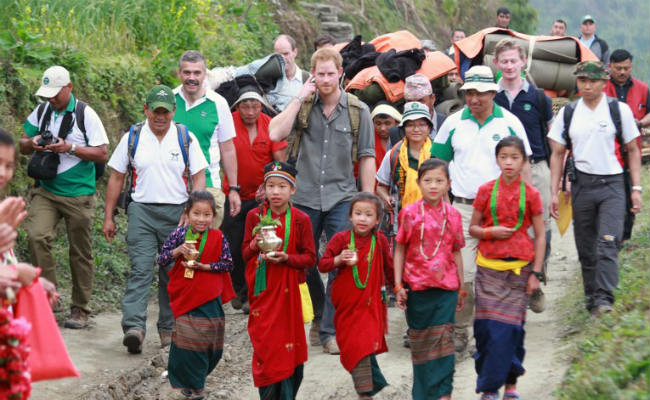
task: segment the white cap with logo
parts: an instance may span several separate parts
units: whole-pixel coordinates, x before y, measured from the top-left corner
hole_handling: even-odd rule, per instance
[[[60,90],[71,82],[69,73],[63,66],[52,66],[45,71],[42,78],[41,85],[36,94],[36,96],[47,98],[51,98],[56,96]]]

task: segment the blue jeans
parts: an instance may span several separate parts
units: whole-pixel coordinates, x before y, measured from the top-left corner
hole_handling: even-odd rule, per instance
[[[323,345],[330,340],[337,334],[334,325],[334,307],[331,301],[331,285],[333,280],[336,275],[336,271],[330,272],[328,276],[328,282],[326,291],[316,265],[308,270],[307,275],[307,282],[314,308],[315,321],[320,320],[320,329],[319,334],[320,340]],[[321,235],[324,229],[328,243],[336,233],[352,228],[349,219],[349,201],[344,201],[337,204],[328,211],[324,211],[313,209],[299,205],[294,205],[299,209],[307,214],[311,220],[317,256],[319,255],[319,243]]]

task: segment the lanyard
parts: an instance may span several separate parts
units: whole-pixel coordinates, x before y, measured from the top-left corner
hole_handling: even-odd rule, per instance
[[[524,180],[520,178],[521,179],[520,184],[519,210],[517,223],[513,229],[516,230],[522,225],[524,217],[525,205],[525,185]],[[499,182],[500,178],[497,178],[493,187],[490,201],[490,205],[494,226],[499,226],[497,215],[497,199]]]
[[[352,271],[355,284],[357,288],[362,290],[366,288],[371,272],[372,259],[373,259],[376,242],[376,238],[373,232],[371,239],[371,243],[367,258],[368,260],[368,265],[366,278],[364,283],[362,284],[359,278],[358,266],[356,264],[352,267]],[[349,247],[354,249],[355,247],[354,231],[352,229],[350,232],[350,240]]]

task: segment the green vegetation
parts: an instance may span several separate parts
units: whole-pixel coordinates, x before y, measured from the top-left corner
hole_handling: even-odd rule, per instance
[[[105,126],[110,140],[109,155],[128,125],[143,119],[142,104],[147,90],[155,84],[162,83],[174,86],[178,84],[175,73],[178,58],[184,50],[198,49],[207,57],[209,66],[240,65],[267,54],[279,29],[272,18],[270,2],[251,0],[97,0],[90,2],[79,0],[9,0],[3,2],[3,12],[0,16],[0,127],[14,134],[16,140],[23,135],[21,125],[40,100],[33,95],[39,86],[42,72],[51,65],[63,65],[70,71],[76,96],[87,102],[97,111]],[[110,246],[101,233],[106,176],[98,184],[96,218],[93,225],[93,253],[96,265],[95,284],[91,307],[95,312],[114,307],[119,303],[129,269],[125,240],[126,221],[123,215],[118,216],[117,222],[120,233]],[[69,300],[70,278],[65,227],[61,222],[53,250],[58,267],[59,287],[65,301]],[[27,197],[33,181],[26,176],[27,157],[20,156],[15,176],[7,193]],[[26,233],[21,230],[16,250],[21,260],[29,260]]]
[[[577,275],[573,288],[563,299],[562,307],[565,311],[565,325],[566,339],[570,346],[572,363],[557,394],[559,399],[630,400],[647,399],[650,391],[650,328],[648,324],[650,317],[650,212],[646,209],[641,215],[637,216],[632,239],[626,243],[620,254],[619,287],[616,293],[616,302],[614,311],[597,319],[591,317],[584,309],[584,299],[581,280]],[[644,168],[643,185],[647,187],[650,180],[647,168]],[[650,197],[646,191],[643,197],[643,204],[647,207]]]

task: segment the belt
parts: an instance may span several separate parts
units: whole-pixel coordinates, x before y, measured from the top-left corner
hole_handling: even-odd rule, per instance
[[[459,203],[468,205],[472,205],[474,200],[475,199],[469,199],[461,197],[455,196],[454,195],[453,202],[454,203]]]
[[[546,162],[547,160],[547,158],[545,157],[536,157],[538,158],[531,157],[530,159],[530,163],[532,164],[536,164],[543,161]]]

